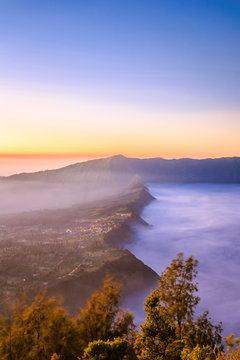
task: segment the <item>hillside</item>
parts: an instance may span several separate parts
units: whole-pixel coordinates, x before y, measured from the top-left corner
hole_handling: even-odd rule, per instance
[[[0,303],[0,312],[3,305],[3,300],[6,295],[12,300],[23,292],[27,293],[30,299],[36,295],[44,287],[50,295],[62,295],[65,304],[71,313],[76,313],[80,306],[84,305],[89,297],[99,286],[107,274],[116,275],[123,282],[123,294],[124,298],[144,288],[155,284],[158,278],[157,274],[128,251],[124,250],[120,245],[132,236],[131,223],[142,220],[139,215],[143,207],[153,199],[144,186],[135,186],[120,195],[109,197],[104,200],[57,210],[40,210],[0,216],[0,278],[2,299]]]
[[[140,213],[143,208],[152,198],[143,183],[154,182],[217,182],[240,183],[240,158],[231,158],[196,160],[190,159],[168,160],[159,158],[151,159],[133,159],[119,155],[110,158],[90,161],[75,164],[59,169],[26,174],[20,174],[1,178],[0,231],[1,242],[0,251],[0,258],[2,294],[13,296],[23,290],[33,295],[45,285],[51,294],[62,294],[70,310],[75,313],[77,306],[82,305],[108,272],[119,274],[124,282],[125,293],[130,290],[136,290],[147,282],[156,282],[157,275],[131,254],[117,245],[124,242],[131,233],[130,222],[141,221]],[[75,295],[71,296],[70,288],[74,288]]]
[[[204,159],[203,160],[187,159],[178,159],[168,160],[159,158],[149,159],[129,159],[129,164],[135,173],[139,173],[145,182],[195,182],[236,183],[240,183],[240,158],[236,157],[234,158]]]
[[[52,182],[76,182],[79,184],[90,187],[96,186],[100,188],[110,186],[110,189],[114,187],[118,187],[122,188],[130,183],[137,176],[146,182],[159,182],[163,181],[178,182],[217,182],[240,183],[240,157],[195,160],[197,159],[178,159],[168,160],[160,158],[141,159],[133,158],[129,158],[119,155],[108,158],[93,160],[81,163],[77,163],[57,170],[49,170],[32,173],[26,173],[0,178],[3,181],[29,181]]]

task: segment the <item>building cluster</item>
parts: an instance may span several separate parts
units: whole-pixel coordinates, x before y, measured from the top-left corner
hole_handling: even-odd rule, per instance
[[[84,271],[93,271],[103,264],[103,262],[118,256],[118,250],[107,245],[104,240],[106,234],[117,228],[130,217],[132,213],[116,212],[110,215],[88,218],[75,218],[70,222],[65,224],[49,225],[41,225],[37,224],[25,225],[12,225],[2,224],[0,227],[0,268],[1,274],[0,278],[1,290],[2,295],[14,296],[18,293],[39,287],[49,286],[56,281],[63,279],[79,276]]]

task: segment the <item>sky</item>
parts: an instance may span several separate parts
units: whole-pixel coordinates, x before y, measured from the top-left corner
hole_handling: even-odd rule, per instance
[[[89,158],[122,154],[127,156],[176,158],[185,157],[200,158],[230,156],[240,156],[240,0],[234,0],[107,0],[0,0],[0,157],[7,159],[13,158],[41,156],[48,157],[78,157]]]

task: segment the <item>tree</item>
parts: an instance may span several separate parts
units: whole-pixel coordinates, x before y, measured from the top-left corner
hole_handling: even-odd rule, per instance
[[[227,351],[216,354],[216,350],[215,348],[213,349],[209,346],[200,346],[198,345],[192,350],[188,348],[184,348],[181,355],[181,359],[184,360],[213,360],[217,359],[222,360],[239,360],[240,358],[240,341],[238,338],[234,338],[234,334],[230,334],[228,337],[224,338],[225,341],[227,345]]]
[[[138,359],[145,360],[159,360],[166,356],[166,351],[170,343],[173,343],[176,338],[175,333],[175,327],[159,312],[151,311],[151,313],[148,313],[145,324],[141,326],[141,334],[137,333],[135,343],[135,349]],[[148,306],[152,306],[149,304],[145,304],[145,310],[147,311]]]
[[[183,350],[181,354],[181,359],[184,360],[211,360],[215,359],[215,354],[214,356],[213,349],[209,346],[204,346],[202,347],[198,345],[193,349],[192,350],[188,348],[183,349]]]
[[[234,338],[234,334],[230,334],[228,337],[224,338],[225,341],[227,345],[227,351],[226,353],[222,352],[222,353],[218,355],[217,359],[222,360],[239,360],[240,358],[240,342],[239,338]]]
[[[122,360],[127,355],[129,346],[128,341],[125,339],[117,338],[112,341],[107,340],[107,341],[100,340],[89,343],[88,347],[86,348],[83,356],[82,359],[91,360]]]
[[[184,325],[192,320],[195,309],[200,299],[195,294],[198,290],[195,280],[197,273],[196,268],[199,262],[191,256],[185,260],[182,253],[179,253],[176,259],[173,260],[170,265],[161,275],[159,279],[159,286],[157,290],[159,301],[158,305],[170,322],[175,324],[178,339],[182,339],[183,335],[183,329]]]
[[[129,337],[134,328],[133,321],[133,315],[127,311],[125,311],[119,307],[121,285],[111,277],[107,277],[100,291],[94,293],[88,302],[86,308],[81,310],[76,323],[78,328],[82,349],[86,348],[90,342],[97,340],[104,340],[102,341],[112,340],[117,337]]]
[[[218,344],[218,351],[223,351],[223,346],[221,345],[222,339],[221,335],[222,331],[222,327],[220,322],[217,326],[213,324],[211,318],[208,317],[208,311],[206,311],[201,315],[199,316],[196,321],[194,321],[188,325],[187,330],[185,334],[184,341],[186,345],[192,349],[197,345],[204,347],[209,346],[213,349]]]
[[[176,257],[161,275],[159,279],[159,285],[156,290],[152,291],[150,295],[145,302],[145,310],[147,313],[146,322],[141,327],[141,333],[137,336],[135,345],[137,353],[139,359],[179,359],[183,347],[187,344],[194,348],[199,340],[200,345],[206,345],[213,346],[217,343],[221,342],[221,326],[215,328],[207,317],[207,312],[195,322],[194,319],[194,312],[200,298],[195,294],[198,290],[196,279],[198,261],[191,256],[185,260],[182,252]]]
[[[5,321],[1,327],[0,340],[0,358],[5,360],[39,360],[50,359],[53,354],[64,360],[75,360],[80,350],[78,333],[75,325],[73,321],[61,306],[54,298],[46,299],[44,291],[35,297],[30,307],[21,302],[15,304],[11,317],[11,324]]]

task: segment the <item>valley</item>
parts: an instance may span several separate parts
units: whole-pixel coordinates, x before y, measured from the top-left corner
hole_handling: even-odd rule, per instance
[[[139,216],[141,209],[153,199],[145,187],[139,185],[127,190],[120,195],[110,197],[106,199],[64,209],[31,211],[17,214],[5,215],[0,216],[0,268],[1,298],[3,302],[6,297],[13,300],[24,292],[31,298],[44,288],[52,295],[62,296],[69,310],[74,313],[83,305],[94,290],[98,288],[107,273],[114,274],[123,282],[125,293],[137,291],[148,283],[154,283],[157,279],[157,274],[145,265],[127,250],[119,246],[124,241],[131,236],[131,222],[143,222]],[[72,287],[70,294],[68,288]]]
[[[134,310],[138,312],[135,299],[139,299],[139,306],[142,310],[142,300],[156,284],[160,272],[166,259],[154,249],[149,261],[152,227],[152,221],[145,220],[142,211],[150,202],[154,207],[157,203],[144,184],[152,182],[164,188],[164,184],[204,184],[213,183],[212,188],[218,183],[220,188],[226,183],[233,185],[240,182],[240,158],[230,158],[198,160],[186,159],[173,160],[155,159],[133,159],[118,155],[110,158],[94,160],[70,165],[61,169],[21,174],[0,178],[1,203],[0,208],[0,266],[1,306],[7,297],[11,302],[25,292],[30,301],[40,290],[45,289],[49,295],[62,297],[64,305],[72,314],[76,314],[80,307],[84,306],[91,295],[101,284],[107,274],[115,275],[123,284],[122,301],[128,304],[132,302]],[[156,242],[162,244],[169,250],[174,242],[167,240],[169,231],[161,236],[161,242],[156,238]],[[157,224],[165,223],[167,206],[162,208],[158,219],[158,209],[154,214],[157,218]],[[170,225],[171,230],[176,227],[176,235],[181,229],[178,216]],[[138,251],[140,244],[139,231],[144,235],[144,246]],[[155,257],[158,267],[151,263]],[[187,251],[183,245],[178,251]],[[180,200],[180,209],[184,205]],[[220,200],[222,192],[217,196]],[[171,257],[177,255],[171,252]]]

